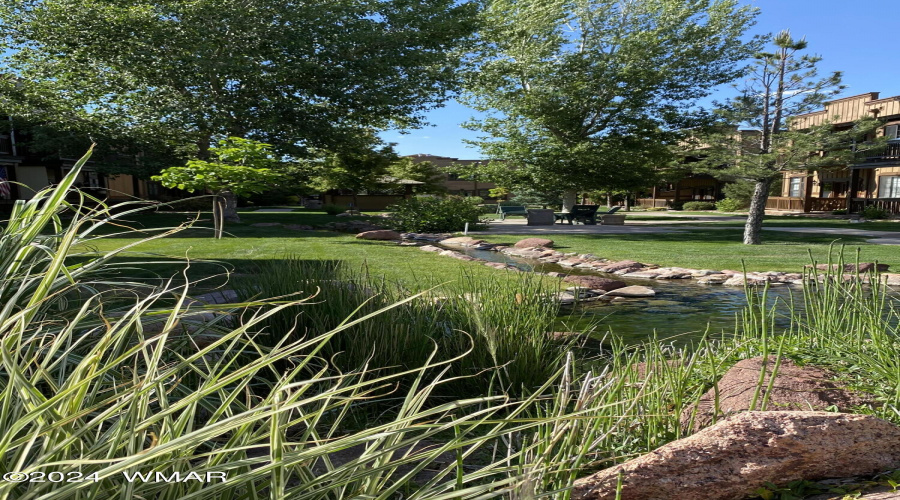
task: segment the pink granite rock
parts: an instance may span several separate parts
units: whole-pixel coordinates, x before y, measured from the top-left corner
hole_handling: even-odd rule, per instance
[[[742,500],[767,483],[785,485],[792,481],[857,476],[870,476],[882,471],[900,468],[900,427],[872,416],[821,412],[793,411],[747,412],[736,415],[689,437],[665,445],[650,453],[576,481],[571,495],[574,500],[615,500],[618,477],[622,474],[621,500]]]

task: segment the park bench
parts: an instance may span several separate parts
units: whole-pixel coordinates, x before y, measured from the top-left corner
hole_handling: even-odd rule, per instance
[[[525,206],[498,205],[497,209],[497,213],[500,217],[500,220],[505,220],[507,215],[518,215],[527,216],[528,212]]]

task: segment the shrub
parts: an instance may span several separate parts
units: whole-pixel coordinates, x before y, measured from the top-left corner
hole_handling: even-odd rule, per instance
[[[484,222],[479,218],[482,214],[482,209],[465,198],[452,196],[444,198],[417,198],[403,201],[387,209],[393,212],[388,224],[391,228],[408,232],[451,232],[463,230],[465,224],[469,223],[471,228]]]
[[[716,203],[716,209],[719,211],[728,212],[732,212],[744,210],[747,206],[745,202],[735,199],[726,198]]]
[[[684,201],[673,201],[669,203],[669,205],[671,210],[682,210],[685,203]]]
[[[845,209],[840,209],[836,210],[833,210],[832,213],[834,215],[844,215],[848,214],[848,211]]]
[[[689,202],[685,202],[682,207],[685,210],[693,211],[702,210],[716,210],[716,204],[712,202],[700,201],[691,201]]]
[[[328,215],[336,215],[345,212],[348,208],[343,206],[332,204],[326,204],[321,207]]]
[[[884,209],[874,205],[868,205],[859,213],[863,218],[870,219],[884,219],[888,217],[888,212]]]
[[[649,207],[651,208],[646,208],[646,211],[651,212],[657,212],[668,211],[668,208],[666,207]]]

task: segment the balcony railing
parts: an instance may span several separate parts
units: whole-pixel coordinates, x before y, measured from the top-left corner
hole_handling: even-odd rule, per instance
[[[795,197],[770,197],[767,200],[766,209],[770,210],[785,211],[803,211],[804,207],[803,198]]]
[[[877,146],[874,146],[862,144],[858,146],[854,154],[854,160],[858,163],[865,163],[882,162],[900,160],[900,142],[889,142],[889,143]]]
[[[13,153],[12,148],[12,143],[9,136],[0,136],[0,155],[10,155]]]
[[[866,206],[871,205],[881,208],[892,214],[900,214],[900,198],[884,198],[876,199],[854,198],[851,202],[851,212],[856,213],[861,212]]]

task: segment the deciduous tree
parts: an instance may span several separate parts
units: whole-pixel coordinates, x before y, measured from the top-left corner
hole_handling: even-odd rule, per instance
[[[673,131],[694,123],[686,108],[721,84],[734,80],[742,71],[742,61],[751,55],[757,44],[741,41],[745,30],[754,23],[755,9],[739,6],[735,0],[552,0],[537,2],[521,0],[491,0],[483,15],[482,44],[472,61],[467,80],[467,102],[476,109],[488,113],[488,118],[467,125],[486,134],[476,143],[488,158],[505,160],[519,169],[517,174],[528,185],[569,192],[569,205],[576,190],[630,189],[633,179],[652,175],[653,165],[668,159],[669,147],[679,137]]]
[[[219,140],[218,146],[209,149],[211,161],[197,159],[189,160],[185,166],[171,167],[165,169],[153,179],[170,188],[175,188],[193,192],[199,191],[204,193],[210,190],[215,196],[213,202],[213,211],[217,236],[221,236],[224,221],[240,222],[237,212],[237,197],[261,192],[283,178],[278,169],[280,162],[273,155],[271,145],[255,141],[235,137]]]
[[[388,173],[391,178],[397,180],[410,180],[423,183],[415,186],[416,192],[426,194],[438,194],[447,192],[444,182],[447,174],[433,163],[428,161],[415,162],[410,158],[403,157],[398,159],[388,167]]]
[[[384,144],[373,134],[367,134],[356,138],[352,146],[348,144],[336,151],[316,151],[316,157],[305,161],[301,161],[298,168],[302,176],[308,178],[309,185],[317,191],[346,190],[351,192],[354,208],[358,208],[358,195],[361,191],[370,190],[386,183],[390,166],[399,159],[391,144]]]
[[[414,127],[423,122],[423,113],[451,95],[457,87],[458,50],[476,29],[475,4],[468,1],[340,0],[9,0],[0,5],[0,78],[3,112],[65,127],[138,157],[145,151],[163,151],[203,159],[215,136],[241,137],[273,144],[279,153],[299,154],[307,147],[334,147],[361,128]]]

